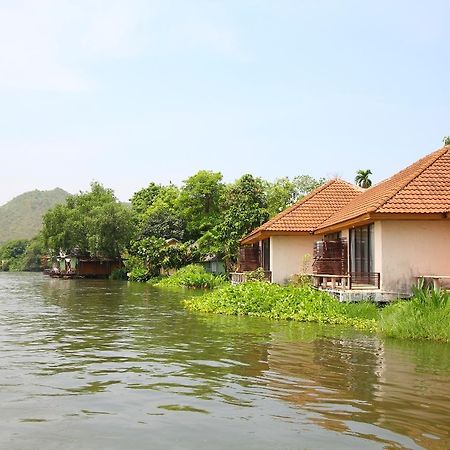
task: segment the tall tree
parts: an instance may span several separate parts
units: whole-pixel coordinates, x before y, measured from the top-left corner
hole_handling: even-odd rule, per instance
[[[216,230],[216,235],[222,245],[226,260],[230,263],[234,263],[237,259],[240,239],[267,220],[268,218],[267,205],[267,201],[264,189],[264,183],[260,178],[256,178],[249,174],[244,175],[233,184],[229,186],[224,193],[223,202],[225,212],[221,221]]]
[[[444,146],[446,146],[450,145],[450,136],[446,136],[443,138],[443,142]]]
[[[100,183],[93,182],[90,191],[68,197],[65,204],[56,206],[44,215],[43,237],[45,244],[52,252],[56,253],[60,251],[70,252],[76,249],[81,253],[93,256],[112,257],[119,257],[128,243],[133,229],[130,211],[117,200],[112,190],[105,188]]]
[[[133,194],[131,201],[133,211],[138,215],[142,215],[146,212],[149,207],[151,207],[156,199],[160,194],[163,188],[162,186],[155,183],[151,182],[147,187],[140,190]]]
[[[158,208],[153,208],[146,216],[146,220],[142,224],[138,233],[138,238],[151,237],[161,238],[165,239],[174,238],[180,241],[184,240],[185,232],[185,224],[181,217],[173,209],[166,207],[162,207]]]
[[[219,172],[215,172],[202,170],[185,180],[181,190],[178,205],[180,213],[186,222],[187,230],[191,239],[196,240],[206,232],[215,227],[219,222],[221,213],[220,206],[220,199],[225,189],[225,185],[222,181],[223,175]]]
[[[356,175],[355,178],[355,184],[362,188],[369,188],[372,184],[372,182],[369,177],[372,173],[371,170],[367,169],[368,170],[359,169],[361,170],[358,170]]]

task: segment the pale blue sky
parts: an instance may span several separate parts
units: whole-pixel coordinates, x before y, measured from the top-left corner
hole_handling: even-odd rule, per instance
[[[272,0],[201,1],[181,0],[66,1],[62,0],[0,0],[0,205],[26,190],[61,187],[71,192],[88,189],[90,181],[97,180],[114,189],[122,201],[151,181],[178,183],[202,168],[221,171],[228,182],[247,172],[269,179],[304,174],[328,177],[338,175],[351,182],[357,169],[370,167],[377,182],[441,146],[442,137],[450,133],[450,1]]]

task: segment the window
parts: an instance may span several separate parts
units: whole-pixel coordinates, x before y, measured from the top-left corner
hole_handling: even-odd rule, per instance
[[[350,238],[351,272],[356,273],[369,273],[374,271],[374,223],[368,225],[350,230]]]
[[[262,253],[261,251],[262,259],[261,264],[264,270],[266,271],[270,271],[270,238],[268,239],[264,239],[262,242]]]

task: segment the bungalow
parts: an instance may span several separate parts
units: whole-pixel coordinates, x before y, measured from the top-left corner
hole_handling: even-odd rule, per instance
[[[446,279],[450,272],[450,146],[446,146],[426,156],[390,178],[363,192],[315,229],[315,235],[335,234],[349,244],[347,268],[351,278],[359,282],[377,287],[384,298],[409,295],[411,287],[419,277],[425,277]]]
[[[314,235],[314,231],[335,213],[361,194],[362,190],[347,182],[339,179],[332,179],[309,194],[296,203],[280,213],[242,239],[239,259],[238,270],[243,272],[254,270],[258,267],[262,267],[273,282],[284,283],[294,274],[302,272],[311,273],[312,269],[312,257],[314,245],[318,238]]]
[[[259,265],[272,272],[272,282],[282,282],[292,273],[299,273],[302,259],[308,254],[313,255],[312,264],[305,269],[314,276],[318,285],[328,288],[349,291],[365,289],[380,299],[409,295],[411,287],[420,276],[443,280],[450,274],[450,146],[446,146],[428,155],[386,180],[363,192],[341,180],[332,180],[248,235],[241,241],[242,245],[259,243]],[[245,256],[245,247],[241,254]]]

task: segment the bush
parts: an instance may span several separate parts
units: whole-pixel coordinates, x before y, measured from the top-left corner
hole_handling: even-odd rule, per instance
[[[421,288],[413,288],[413,298],[409,301],[400,301],[388,306],[382,311],[379,326],[380,332],[387,336],[394,337],[412,339],[426,339],[445,342],[450,342],[450,294],[446,291],[420,287]]]
[[[227,280],[222,276],[217,276],[210,273],[206,272],[203,266],[195,265],[191,264],[180,269],[172,275],[166,278],[164,278],[158,283],[155,285],[162,286],[173,286],[193,288],[203,288],[212,289],[225,284]]]
[[[128,279],[131,281],[140,282],[144,282],[148,280],[151,276],[151,275],[147,269],[142,267],[136,267],[131,270],[131,271],[127,273]]]
[[[110,276],[110,279],[113,280],[127,280],[127,270],[124,268],[117,268],[113,270]]]
[[[264,269],[260,267],[255,270],[250,272],[246,272],[246,277],[247,281],[254,281],[269,282],[266,277]]]
[[[350,325],[360,329],[375,330],[378,313],[376,306],[368,303],[362,304],[343,304],[325,292],[316,290],[309,286],[298,287],[288,286],[284,287],[274,284],[254,281],[235,285],[224,286],[200,297],[196,297],[185,301],[185,305],[188,309],[196,311],[235,315],[245,315],[275,319],[283,319],[310,322]]]

